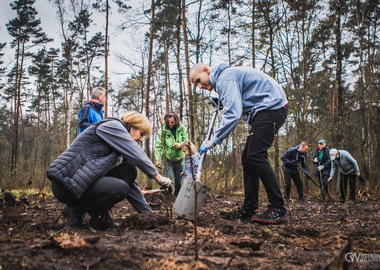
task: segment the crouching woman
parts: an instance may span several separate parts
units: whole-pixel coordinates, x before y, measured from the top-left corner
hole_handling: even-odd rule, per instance
[[[148,213],[152,212],[139,188],[136,180],[138,168],[150,178],[154,179],[164,188],[171,188],[171,180],[160,175],[153,164],[138,143],[143,141],[144,137],[149,136],[151,132],[151,124],[146,117],[137,112],[126,112],[121,119],[115,118],[108,118],[90,126],[78,136],[66,151],[51,164],[47,171],[47,175],[50,180],[53,194],[59,201],[65,204],[63,214],[68,220],[70,227],[79,227],[82,223],[83,216],[87,211],[90,216],[90,226],[95,229],[104,230],[108,228],[114,228],[118,226],[109,216],[110,209],[117,203],[125,199],[129,201],[138,213]]]

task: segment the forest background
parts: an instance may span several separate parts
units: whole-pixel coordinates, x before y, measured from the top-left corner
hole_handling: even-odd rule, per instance
[[[358,162],[362,176],[367,180],[362,189],[379,190],[380,165],[379,40],[380,6],[377,0],[289,0],[283,1],[251,0],[154,0],[150,1],[94,0],[50,0],[51,8],[49,15],[55,17],[59,26],[56,34],[48,35],[42,26],[35,0],[9,1],[8,9],[13,18],[0,27],[2,38],[6,32],[11,38],[9,42],[0,41],[0,182],[0,188],[6,189],[31,187],[40,189],[49,186],[45,173],[50,163],[62,153],[78,135],[78,111],[88,99],[92,86],[106,87],[108,101],[105,107],[107,116],[117,116],[128,110],[136,110],[148,116],[153,126],[153,134],[141,145],[154,162],[154,140],[166,111],[176,111],[188,129],[190,138],[198,147],[204,139],[211,120],[212,108],[208,104],[209,92],[196,89],[189,81],[189,70],[197,61],[213,65],[226,62],[232,66],[249,66],[261,70],[274,78],[283,86],[289,101],[289,116],[268,154],[282,186],[283,180],[279,158],[287,149],[305,141],[310,143],[308,169],[313,176],[315,166],[311,162],[318,140],[324,138],[328,147],[348,150]],[[248,125],[242,121],[222,145],[209,152],[202,180],[215,192],[238,193],[243,190],[240,156],[248,133]],[[115,79],[115,72],[109,72],[110,64],[124,73],[123,80]],[[122,37],[123,43],[110,43],[114,36]],[[140,173],[140,180],[150,187],[150,182]],[[314,188],[305,180],[306,189]]]

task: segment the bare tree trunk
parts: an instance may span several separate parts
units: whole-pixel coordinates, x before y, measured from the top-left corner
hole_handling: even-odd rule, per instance
[[[85,32],[85,52],[86,56],[87,72],[87,89],[86,98],[84,99],[88,100],[90,99],[91,83],[91,77],[90,73],[91,69],[91,66],[88,54],[88,49],[87,36],[87,32]]]
[[[45,171],[50,163],[51,151],[51,119],[50,104],[50,100],[49,98],[46,100],[47,104],[45,112],[46,110],[46,128],[45,143],[46,151],[45,158],[44,171]],[[48,97],[50,96],[49,94]]]
[[[186,0],[182,0],[182,21],[183,33],[185,48],[185,57],[186,67],[187,83],[189,102],[189,135],[191,141],[194,141],[195,137],[194,130],[194,105],[193,96],[190,78],[189,75],[190,71],[189,58],[189,52],[188,43],[187,32],[186,11]]]
[[[177,67],[179,74],[179,82],[178,80],[179,86],[179,103],[183,105],[183,96],[182,81],[183,79],[181,66],[180,61],[180,52],[181,40],[180,36],[181,30],[182,10],[181,1],[178,1],[179,14],[177,22],[177,33],[176,38],[177,36],[176,56]],[[183,106],[179,106],[179,117],[182,122],[183,120]]]
[[[109,40],[108,36],[109,34],[109,2],[110,1],[106,0],[106,23],[105,42],[105,82],[104,84],[106,92],[105,115],[106,118],[108,115],[108,58]]]
[[[170,87],[169,79],[169,75],[168,56],[168,51],[167,44],[165,44],[164,55],[164,60],[165,78],[165,84],[166,102],[166,111],[172,111],[172,106]]]
[[[343,101],[342,73],[342,60],[341,37],[341,16],[342,0],[336,0],[335,5],[336,3],[336,10],[334,26],[335,38],[336,42],[335,46],[336,62],[336,76],[334,90],[335,96],[332,109],[336,112],[334,119],[333,128],[334,140],[333,140],[335,147],[339,148],[342,143],[343,136],[341,135],[344,133],[339,131],[343,131],[343,110],[344,106]]]
[[[228,26],[227,39],[228,57],[229,61],[229,65],[233,64],[232,63],[231,46],[231,4],[232,6],[231,0],[228,0],[227,2],[228,7],[227,8]]]
[[[306,57],[307,51],[306,47],[305,34],[305,21],[303,18],[302,23],[302,66],[303,86],[304,103],[303,124],[303,139],[308,137],[308,120],[307,122],[308,114],[308,86],[307,79],[308,81],[306,70]]]
[[[39,141],[40,125],[40,120],[41,116],[40,109],[40,104],[41,92],[39,89],[38,93],[37,110],[37,129],[35,138],[34,153],[34,159],[36,163],[38,160]],[[36,170],[38,166],[35,166],[34,169],[34,176],[36,176]]]
[[[11,174],[12,178],[15,178],[16,176],[15,172],[17,164],[17,159],[18,139],[18,127],[19,111],[18,100],[19,94],[18,90],[19,90],[18,84],[19,80],[18,77],[21,76],[19,67],[20,53],[20,42],[18,39],[16,58],[16,68],[14,92],[14,102],[13,125],[11,138],[12,138],[11,160]]]
[[[256,4],[256,0],[253,0],[252,3],[252,32],[251,36],[252,48],[252,67],[255,68],[255,27],[256,29],[255,20],[255,14]]]
[[[368,155],[368,126],[367,122],[369,118],[366,114],[368,111],[366,104],[366,93],[365,89],[369,88],[366,81],[365,70],[365,64],[363,60],[363,38],[364,32],[360,29],[363,29],[363,13],[360,7],[360,3],[355,1],[356,7],[355,11],[356,13],[356,25],[358,29],[357,35],[359,39],[359,65],[360,75],[358,89],[360,93],[360,107],[362,124],[363,130],[361,138],[363,139],[360,145],[360,152],[363,159],[359,162],[362,167],[362,173],[365,178],[368,178],[369,174],[368,165],[368,159],[370,155]]]
[[[152,67],[153,49],[153,45],[154,39],[153,32],[155,17],[155,2],[156,1],[152,0],[151,9],[152,7],[152,15],[150,25],[150,38],[149,49],[148,68],[147,81],[146,85],[145,102],[145,114],[148,119],[149,119],[150,113],[150,89],[152,74]],[[148,136],[145,141],[145,151],[149,158],[150,156],[150,139]],[[148,181],[148,187],[150,188],[152,187],[150,181]]]
[[[269,30],[270,48],[271,63],[272,75],[273,79],[276,79],[276,72],[274,56],[273,45],[273,40],[274,36],[272,23],[271,23],[269,14],[267,14],[268,16],[268,20],[267,22],[269,26]],[[275,174],[278,181],[279,181],[280,168],[279,161],[279,151],[278,138],[277,133],[274,138],[274,143],[275,157],[274,155],[275,163]],[[276,130],[273,131],[276,132]],[[269,13],[269,8],[268,11]]]
[[[21,62],[19,68],[18,81],[16,86],[17,88],[16,92],[17,96],[16,98],[17,100],[16,105],[16,109],[14,131],[14,156],[13,154],[14,160],[13,158],[12,176],[13,180],[16,181],[17,175],[17,171],[19,147],[19,120],[21,111],[21,85],[22,81],[23,67],[25,51],[25,43],[22,43],[21,48]]]

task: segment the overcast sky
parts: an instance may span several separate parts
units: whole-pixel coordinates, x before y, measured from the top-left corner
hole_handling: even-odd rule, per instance
[[[110,80],[113,84],[117,84],[128,78],[133,72],[129,67],[119,61],[116,56],[120,54],[125,55],[130,61],[140,61],[141,56],[133,56],[133,53],[136,49],[132,47],[140,43],[143,38],[143,30],[141,35],[136,34],[132,36],[126,31],[122,31],[118,29],[119,23],[123,20],[123,16],[118,14],[115,9],[110,17],[111,18],[110,27],[110,42],[109,71]],[[58,17],[56,13],[57,9],[52,3],[47,0],[36,0],[34,6],[38,13],[36,17],[41,19],[41,26],[44,32],[50,37],[54,38],[53,42],[48,44],[47,47],[61,48],[60,43],[62,39]],[[10,43],[12,39],[9,35],[5,25],[16,16],[16,12],[10,8],[10,3],[15,2],[12,0],[0,0],[0,43],[7,42],[7,46],[3,50],[4,55],[2,59],[4,61],[8,71],[13,66],[14,50],[10,48]],[[92,34],[99,31],[105,33],[104,28],[105,20],[104,16],[93,10],[92,20],[93,18]],[[128,4],[142,5],[140,4],[143,3],[138,0],[128,1]],[[101,68],[104,71],[104,62],[100,62]],[[141,10],[142,6],[138,6]]]

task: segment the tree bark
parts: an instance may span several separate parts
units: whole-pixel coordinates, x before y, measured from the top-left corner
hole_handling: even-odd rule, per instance
[[[106,118],[108,115],[108,58],[109,40],[108,34],[109,30],[109,2],[110,1],[106,0],[106,21],[105,40],[105,80],[104,84],[106,92],[105,115]]]
[[[189,139],[193,142],[195,138],[194,131],[194,105],[193,96],[190,78],[189,75],[190,71],[189,58],[189,54],[188,41],[187,32],[186,11],[186,0],[182,0],[182,21],[183,33],[185,48],[185,60],[186,64],[187,86],[188,90],[189,106]]]
[[[253,0],[252,3],[252,27],[251,25],[252,31],[251,37],[252,47],[252,67],[255,68],[255,27],[256,29],[255,20],[255,14],[256,4],[256,0]]]

